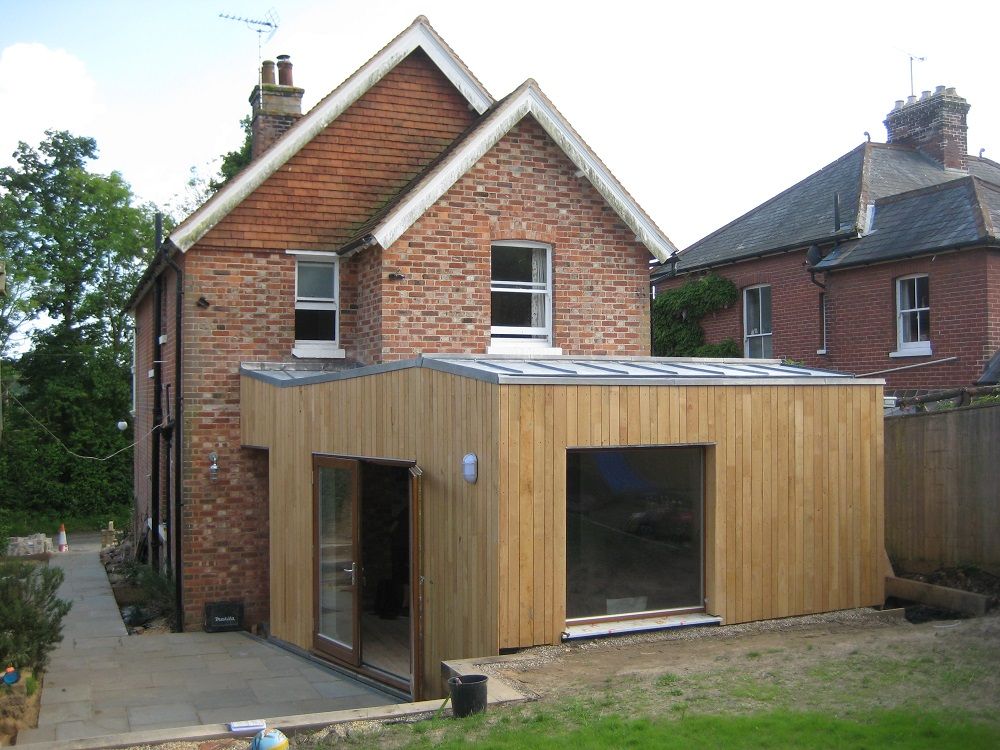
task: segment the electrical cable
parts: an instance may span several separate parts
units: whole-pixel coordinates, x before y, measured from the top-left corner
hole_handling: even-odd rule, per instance
[[[144,435],[136,440],[131,444],[103,458],[82,455],[75,452],[66,446],[60,438],[53,433],[24,406],[17,398],[14,394],[8,391],[6,395],[10,397],[31,419],[49,435],[70,455],[78,459],[102,462],[107,461],[121,453],[134,447],[142,440],[149,436],[156,428],[155,426]]]

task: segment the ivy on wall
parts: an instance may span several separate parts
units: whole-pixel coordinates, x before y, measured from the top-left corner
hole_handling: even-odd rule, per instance
[[[738,288],[730,281],[714,274],[708,275],[689,281],[677,288],[658,293],[652,305],[651,317],[652,327],[652,348],[654,356],[738,357],[743,356],[739,345],[731,338],[716,344],[706,344],[700,321],[704,316],[732,305],[739,299]]]

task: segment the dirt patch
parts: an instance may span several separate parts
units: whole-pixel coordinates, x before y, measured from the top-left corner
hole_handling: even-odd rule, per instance
[[[40,705],[41,687],[41,680],[34,684],[32,694],[28,696],[29,685],[34,680],[33,676],[28,670],[21,674],[20,681],[10,686],[0,686],[0,746],[7,746],[13,744],[20,730],[37,726]]]
[[[915,625],[874,612],[857,610],[853,612],[623,638],[530,650],[512,662],[490,666],[495,673],[520,683],[546,700],[593,700],[594,696],[615,694],[617,705],[624,701],[651,716],[667,712],[748,712],[782,708],[836,713],[841,716],[870,709],[925,705],[945,710],[950,709],[997,721],[996,706],[1000,704],[1000,616]]]
[[[1000,606],[1000,577],[987,571],[972,567],[941,569],[927,573],[899,573],[900,577],[906,578],[926,583],[963,590],[986,596],[990,599],[988,606],[991,610]]]

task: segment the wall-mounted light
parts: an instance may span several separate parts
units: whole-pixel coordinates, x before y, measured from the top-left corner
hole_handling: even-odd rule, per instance
[[[396,272],[392,272],[388,274],[388,279],[394,281],[399,281],[405,279],[404,274]]]
[[[128,427],[128,422],[124,420],[122,420],[117,423],[117,429],[120,431],[124,432]]]
[[[468,483],[475,484],[478,477],[478,459],[475,453],[467,453],[462,460],[462,475],[464,480]]]
[[[208,458],[210,463],[209,468],[209,476],[210,480],[214,481],[218,479],[219,472],[218,457],[214,451],[209,454]]]
[[[206,309],[212,304],[203,296],[200,296],[196,302],[196,304],[199,308]]]

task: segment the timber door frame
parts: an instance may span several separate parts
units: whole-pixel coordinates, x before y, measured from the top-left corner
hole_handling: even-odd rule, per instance
[[[314,535],[313,568],[316,575],[314,587],[313,651],[322,658],[347,667],[351,670],[398,690],[409,693],[414,701],[421,700],[424,693],[423,676],[423,590],[421,531],[420,521],[422,510],[422,471],[415,461],[342,454],[313,453],[313,507]],[[411,671],[409,684],[395,676],[363,664],[363,635],[361,631],[361,583],[355,585],[354,638],[356,659],[346,659],[327,648],[321,648],[318,644],[317,630],[320,601],[318,567],[319,543],[319,513],[317,469],[322,466],[354,466],[356,473],[354,508],[355,516],[353,534],[355,541],[354,553],[360,566],[362,554],[360,535],[361,505],[361,485],[360,470],[363,463],[403,468],[409,471],[408,501],[410,514],[410,651]]]
[[[314,575],[313,600],[313,647],[316,651],[356,668],[361,665],[361,632],[360,623],[361,587],[358,578],[361,556],[360,523],[360,463],[354,460],[337,457],[313,455],[313,519],[314,523],[313,544],[313,569]],[[317,479],[318,471],[323,468],[343,469],[351,473],[352,551],[352,645],[348,648],[321,634],[321,590],[322,586],[321,561],[320,483]]]

